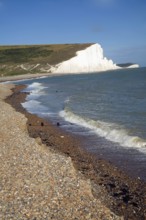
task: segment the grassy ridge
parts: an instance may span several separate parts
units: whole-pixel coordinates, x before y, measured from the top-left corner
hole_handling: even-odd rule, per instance
[[[24,46],[10,46],[2,47],[0,45],[0,56],[2,52],[3,56],[4,62],[17,62],[21,63],[28,62],[34,63],[43,62],[47,62],[51,65],[53,65],[68,59],[74,56],[75,56],[76,51],[84,49],[92,44],[57,44],[55,45],[44,45]]]
[[[50,54],[54,51],[52,50],[42,49],[39,47],[30,47],[26,48],[18,48],[4,49],[0,50],[0,63],[14,63],[12,62],[18,63],[31,62],[36,59],[40,57],[46,57],[50,56]]]
[[[91,45],[91,44],[87,43],[89,44],[65,44],[45,45],[32,45],[12,46],[0,46],[0,76],[15,75],[23,74],[28,73],[28,71],[21,68],[20,65],[25,64],[29,65],[33,65],[40,64],[41,66],[42,67],[48,64],[53,65],[57,64],[65,60],[67,60],[74,56],[77,51],[82,50]],[[38,72],[39,71],[38,67],[37,69],[29,70],[29,72],[34,73]]]

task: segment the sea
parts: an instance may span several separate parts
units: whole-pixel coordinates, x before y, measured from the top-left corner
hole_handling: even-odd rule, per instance
[[[107,159],[116,166],[119,167],[129,175],[146,181],[146,67],[141,68],[125,69],[86,74],[71,74],[43,77],[35,79],[18,81],[16,84],[23,84],[28,85],[24,92],[30,92],[26,99],[25,103],[22,103],[23,107],[28,111],[50,121],[55,125],[59,122],[60,128],[77,136],[80,136],[84,143],[84,149],[95,155],[99,158]]]

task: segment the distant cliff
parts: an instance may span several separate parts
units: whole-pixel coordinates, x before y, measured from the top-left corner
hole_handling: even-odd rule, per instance
[[[52,70],[53,73],[86,73],[110,70],[115,69],[119,69],[120,67],[115,64],[114,64],[112,60],[108,60],[103,54],[103,50],[99,44],[94,44],[85,49],[77,52],[75,57],[72,58],[66,61],[64,61],[56,65]]]
[[[129,63],[125,64],[117,64],[119,65],[114,64],[112,60],[108,60],[103,54],[103,48],[98,44],[94,44],[89,43],[85,44],[66,44],[44,45],[30,45],[8,46],[0,46],[0,76],[9,76],[25,74],[46,73],[86,73],[104,71],[123,68],[132,68],[139,67],[138,64],[133,64]]]
[[[121,64],[117,64],[117,66],[124,68],[138,68],[139,66],[139,64],[129,63],[125,63]]]
[[[85,44],[63,44],[33,45],[27,45],[5,46],[0,46],[0,76],[10,76],[23,74],[32,73],[45,73],[50,72],[51,68],[55,65],[59,63],[69,59],[75,56],[77,51],[82,50],[92,45],[91,43],[87,43]]]

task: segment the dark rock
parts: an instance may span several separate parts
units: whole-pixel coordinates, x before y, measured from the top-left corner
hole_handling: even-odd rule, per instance
[[[41,126],[44,126],[44,124],[45,123],[41,122]]]

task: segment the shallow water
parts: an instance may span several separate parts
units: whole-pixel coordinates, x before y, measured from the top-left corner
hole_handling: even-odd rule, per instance
[[[86,148],[99,156],[100,155],[107,158],[112,161],[114,159],[118,165],[131,172],[132,167],[138,171],[134,172],[135,176],[139,176],[144,179],[146,179],[146,120],[146,68],[138,68],[136,69],[132,69],[118,70],[101,73],[57,76],[25,81],[21,82],[28,85],[27,91],[31,93],[28,95],[27,100],[23,105],[27,110],[42,117],[51,119],[53,123],[60,122],[62,128],[79,135],[83,136],[86,140]]]

